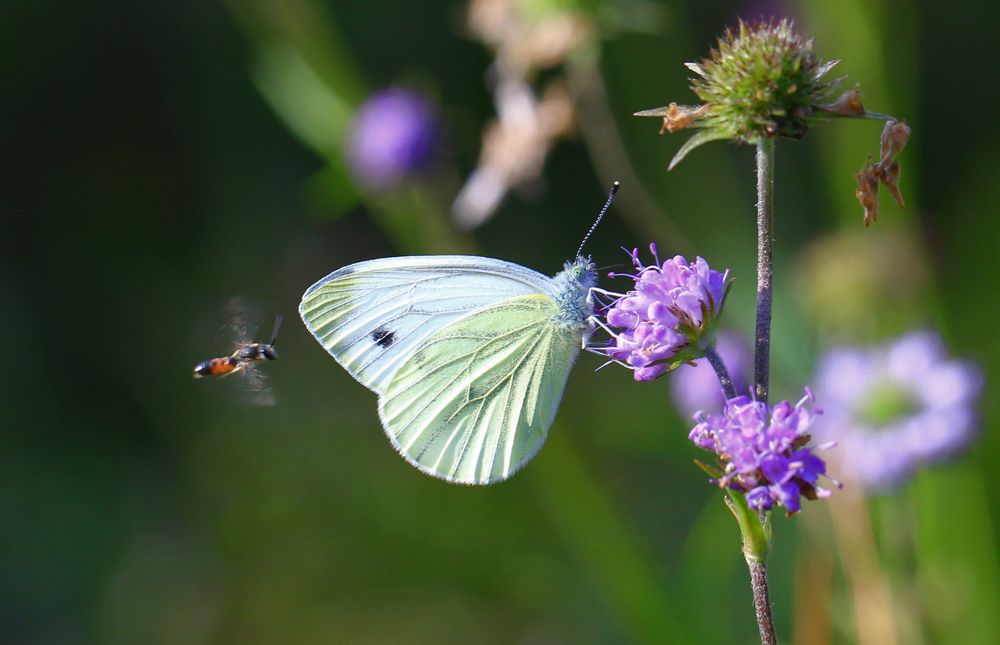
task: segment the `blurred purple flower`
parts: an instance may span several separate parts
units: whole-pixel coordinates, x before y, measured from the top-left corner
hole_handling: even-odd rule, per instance
[[[745,0],[737,10],[735,19],[741,19],[747,22],[777,20],[785,18],[798,21],[798,14],[789,3],[779,0]]]
[[[429,165],[439,150],[439,125],[435,108],[425,96],[417,92],[399,87],[390,87],[371,96],[359,109],[350,127],[347,146],[347,160],[352,174],[359,183],[373,189],[388,188]]]
[[[955,455],[967,447],[977,435],[978,419],[976,407],[983,383],[982,371],[973,362],[949,359],[940,336],[932,331],[911,332],[886,345],[868,349],[841,347],[829,351],[820,362],[816,388],[826,404],[824,419],[815,427],[817,436],[836,440],[842,448],[840,455],[843,465],[871,492],[885,491],[901,484],[920,466],[935,463]]]
[[[716,373],[706,359],[698,359],[692,364],[688,363],[679,367],[670,377],[670,392],[676,407],[684,414],[690,417],[699,411],[720,410],[725,400],[725,396]],[[752,354],[746,342],[739,334],[732,332],[721,332],[717,334],[715,349],[726,366],[737,392],[747,391],[749,384],[745,377],[752,364]]]
[[[706,261],[700,257],[690,264],[680,255],[660,263],[655,243],[649,245],[656,264],[644,267],[636,248],[630,253],[636,274],[609,274],[609,277],[630,277],[634,282],[634,289],[624,294],[594,289],[595,294],[612,298],[604,308],[605,319],[601,326],[612,336],[608,344],[589,348],[633,370],[635,381],[653,380],[684,362],[702,357],[704,344],[711,343],[714,322],[721,313],[730,284],[729,271],[722,273],[711,269]],[[611,328],[624,328],[618,332]]]
[[[826,463],[805,445],[811,440],[807,431],[818,413],[807,408],[805,404],[812,401],[812,394],[807,388],[805,397],[794,406],[785,400],[770,408],[764,403],[742,395],[725,402],[722,414],[698,415],[699,423],[690,431],[689,439],[699,447],[717,454],[720,474],[714,481],[721,487],[745,493],[748,505],[756,510],[768,510],[776,505],[785,507],[790,514],[801,510],[801,498],[814,499],[830,496],[831,491],[818,484],[820,477],[826,475]],[[817,447],[821,449],[832,447],[831,443]],[[832,483],[839,488],[840,483],[831,479]]]

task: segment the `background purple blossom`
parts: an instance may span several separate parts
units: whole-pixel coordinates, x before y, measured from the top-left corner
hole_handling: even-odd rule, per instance
[[[983,382],[982,370],[969,361],[949,359],[940,336],[931,330],[907,334],[885,345],[871,348],[839,347],[831,350],[820,361],[815,392],[824,402],[825,415],[816,425],[816,435],[837,441],[841,448],[838,456],[844,466],[846,478],[856,477],[868,491],[883,491],[902,484],[918,467],[946,459],[965,449],[977,435],[978,417],[976,407]]]
[[[385,188],[393,186],[406,177],[426,167],[436,155],[439,145],[439,125],[435,108],[424,95],[415,91],[398,87],[390,87],[371,96],[359,109],[348,134],[347,157],[350,170],[358,182],[370,188]]]

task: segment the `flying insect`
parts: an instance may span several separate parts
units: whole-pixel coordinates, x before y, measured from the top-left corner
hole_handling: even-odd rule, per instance
[[[210,377],[220,379],[240,372],[247,380],[247,388],[255,394],[254,403],[262,405],[270,405],[274,403],[274,399],[267,390],[263,375],[258,368],[259,362],[278,360],[278,353],[275,347],[275,342],[283,320],[282,315],[277,315],[270,339],[267,343],[251,342],[246,327],[240,323],[234,322],[236,337],[234,344],[235,349],[231,354],[210,359],[199,363],[194,367],[193,374],[194,378]]]

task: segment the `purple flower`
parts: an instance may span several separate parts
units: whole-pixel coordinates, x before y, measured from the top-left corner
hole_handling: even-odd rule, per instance
[[[439,126],[435,109],[429,100],[417,92],[397,87],[391,87],[373,95],[360,107],[348,133],[347,158],[351,172],[359,183],[374,189],[391,187],[428,165],[436,155],[439,141]]]
[[[979,424],[976,406],[984,382],[981,370],[971,362],[949,359],[941,339],[934,331],[911,332],[886,345],[867,349],[840,347],[829,351],[820,362],[816,388],[827,404],[825,417],[816,427],[816,435],[838,440],[843,467],[870,492],[886,491],[901,484],[919,467],[949,458],[965,449],[976,436]]]
[[[671,375],[670,390],[675,406],[688,417],[692,416],[699,410],[719,410],[725,401],[725,396],[716,373],[706,359],[699,359],[691,363],[683,364]],[[716,351],[727,367],[734,386],[738,392],[747,391],[749,384],[745,377],[752,365],[752,355],[748,346],[741,335],[731,332],[718,332],[716,340]]]
[[[812,401],[811,392],[806,388],[806,396],[794,406],[785,400],[770,408],[765,403],[743,396],[726,400],[721,414],[698,415],[698,422],[688,437],[699,447],[718,455],[718,476],[714,481],[721,487],[745,493],[748,505],[756,510],[769,510],[776,505],[785,507],[789,513],[799,512],[802,498],[813,499],[829,496],[830,491],[819,484],[820,476],[826,476],[826,463],[805,445],[811,440],[807,431],[819,412],[808,409],[805,404]],[[833,447],[828,443],[818,449]],[[829,480],[839,488],[839,482]]]
[[[739,18],[749,22],[757,20],[764,21],[785,18],[792,19],[799,23],[797,15],[787,3],[780,0],[745,0],[738,9],[734,18]]]
[[[611,336],[609,343],[589,348],[633,370],[636,381],[652,380],[688,361],[702,357],[704,348],[713,342],[714,323],[721,312],[731,281],[728,270],[724,273],[712,270],[706,261],[700,257],[690,264],[680,255],[660,263],[655,244],[649,244],[656,263],[645,267],[639,258],[638,248],[630,253],[636,274],[609,274],[610,278],[626,276],[634,280],[634,289],[624,294],[595,289],[592,293],[612,299],[603,309],[605,318],[601,325]]]

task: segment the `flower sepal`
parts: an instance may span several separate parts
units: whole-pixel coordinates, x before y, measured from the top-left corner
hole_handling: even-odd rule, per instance
[[[761,562],[765,561],[770,551],[772,540],[772,531],[769,513],[763,511],[759,513],[751,509],[744,493],[730,489],[726,489],[725,503],[734,516],[740,528],[742,539],[744,556],[748,561]]]
[[[717,481],[723,477],[724,473],[723,471],[716,467],[706,463],[698,459],[693,460],[693,461],[697,467],[710,476],[713,482]]]
[[[679,105],[673,101],[667,106],[634,112],[633,116],[644,117],[663,118],[660,134],[667,132],[672,133],[690,127],[699,127],[698,121],[708,113],[711,105],[707,104],[695,106]]]

